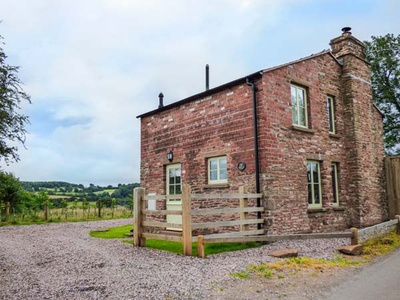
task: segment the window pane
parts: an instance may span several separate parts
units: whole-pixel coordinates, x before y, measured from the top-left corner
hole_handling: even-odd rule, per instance
[[[303,108],[299,108],[299,121],[298,121],[299,123],[297,124],[304,126],[306,126],[306,120],[305,109]]]
[[[308,183],[311,183],[311,164],[309,163],[307,163],[307,177]]]
[[[218,166],[218,161],[216,160],[210,160],[210,170],[217,170]]]
[[[303,89],[298,88],[297,91],[297,99],[299,107],[303,107],[305,106],[304,91]]]
[[[218,180],[217,175],[217,170],[210,170],[210,180]]]
[[[330,132],[334,132],[334,106],[333,99],[332,97],[328,97],[327,100],[328,117],[329,125],[329,130]]]
[[[337,170],[337,166],[336,164],[332,164],[332,174],[331,172],[332,179],[332,183],[333,199],[333,203],[337,204],[338,202],[338,183],[337,181],[338,177]]]
[[[320,204],[320,197],[319,184],[314,184],[314,204]]]
[[[170,184],[169,187],[169,193],[170,195],[174,195],[175,193],[175,186],[172,184]]]
[[[296,94],[296,88],[293,86],[291,86],[291,96],[292,106],[296,106],[297,105]]]
[[[308,204],[313,204],[312,197],[312,185],[310,184],[308,184]]]
[[[176,185],[175,193],[177,194],[181,194],[181,185],[179,184],[180,185]]]
[[[220,178],[218,179],[222,180],[227,179],[227,170],[225,169],[221,169],[220,172]]]
[[[292,124],[298,125],[299,124],[298,120],[297,107],[293,105],[292,106]]]
[[[226,158],[223,158],[219,160],[221,170],[222,169],[226,169]]]

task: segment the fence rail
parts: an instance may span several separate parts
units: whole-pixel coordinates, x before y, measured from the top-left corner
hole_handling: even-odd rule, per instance
[[[134,192],[134,246],[146,246],[146,239],[152,239],[181,242],[183,243],[183,255],[192,255],[192,242],[198,242],[198,257],[205,257],[205,244],[230,242],[234,243],[257,242],[272,242],[282,240],[297,240],[314,239],[337,238],[350,238],[352,246],[359,243],[359,236],[367,235],[370,233],[375,233],[382,229],[397,225],[397,229],[400,233],[400,216],[396,216],[396,219],[363,229],[352,228],[347,232],[325,233],[298,234],[278,235],[265,235],[265,229],[249,229],[248,225],[260,224],[264,223],[264,219],[252,219],[248,218],[248,213],[261,212],[265,211],[263,207],[248,207],[248,198],[257,198],[262,197],[262,194],[251,194],[245,193],[244,187],[239,188],[239,193],[229,194],[212,194],[208,195],[196,194],[192,194],[190,186],[186,184],[182,184],[182,195],[174,195],[170,196],[162,195],[144,195],[144,188],[136,188]],[[192,210],[191,205],[191,199],[222,199],[220,198],[231,199],[239,198],[239,207],[233,208],[216,208]],[[182,199],[182,210],[175,211],[161,210],[150,210],[147,208],[148,200],[157,200],[178,199]],[[240,213],[240,219],[236,220],[192,223],[192,216],[197,216],[219,214],[228,214],[231,213]],[[234,232],[192,236],[192,230],[199,229],[229,226],[239,226],[241,231]],[[147,215],[165,216],[170,215],[182,215],[182,224],[169,223],[160,221],[146,221]],[[146,232],[146,228],[167,228],[182,229],[182,234],[178,236],[159,233],[152,233]]]
[[[182,195],[145,195],[144,188],[135,188],[134,193],[134,245],[139,246],[145,246],[147,238],[183,242],[183,255],[192,255],[192,242],[197,241],[197,237],[192,237],[192,231],[198,229],[221,227],[239,226],[240,231],[234,233],[238,236],[253,235],[266,233],[263,229],[257,230],[249,230],[249,225],[260,224],[264,223],[264,219],[249,219],[249,213],[256,212],[264,212],[264,207],[248,207],[248,199],[262,197],[262,194],[246,193],[244,187],[239,188],[239,193],[227,194],[222,193],[218,194],[192,194],[190,186],[186,184],[182,184]],[[192,210],[191,205],[192,199],[239,199],[239,207],[233,208],[216,208]],[[169,199],[178,199],[182,200],[182,209],[174,211],[170,210],[150,209],[148,208],[150,200],[167,200]],[[197,216],[221,214],[231,214],[236,212],[240,215],[238,220],[206,222],[202,222],[192,223],[192,216]],[[182,224],[177,224],[160,221],[147,221],[149,215],[155,216],[182,215]],[[159,233],[150,233],[146,232],[148,228],[163,228],[182,229],[181,236],[175,236]],[[223,236],[228,237],[230,234],[225,233]]]

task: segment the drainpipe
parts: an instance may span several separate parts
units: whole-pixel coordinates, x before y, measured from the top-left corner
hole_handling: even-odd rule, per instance
[[[247,78],[246,81],[247,85],[251,87],[252,92],[253,112],[253,125],[254,143],[255,165],[255,167],[256,193],[260,193],[260,180],[259,159],[258,134],[257,110],[257,102],[256,95],[257,89],[254,83],[249,80],[251,79]],[[261,207],[261,199],[257,197],[257,207]],[[261,220],[261,212],[257,212],[257,218]],[[257,224],[258,229],[261,229],[261,224]]]

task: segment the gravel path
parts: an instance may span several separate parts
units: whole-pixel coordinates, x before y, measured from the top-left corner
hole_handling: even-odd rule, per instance
[[[275,260],[267,254],[273,249],[297,248],[301,256],[328,258],[334,255],[338,246],[350,243],[348,239],[313,240],[307,241],[283,241],[257,248],[208,256],[207,259],[180,256],[175,254],[147,248],[135,248],[118,240],[108,240],[89,237],[89,231],[102,228],[119,226],[132,223],[130,219],[92,222],[0,227],[0,299],[203,299],[212,293],[216,283],[231,278],[230,273],[242,270],[250,264]],[[238,295],[239,300],[247,297]]]

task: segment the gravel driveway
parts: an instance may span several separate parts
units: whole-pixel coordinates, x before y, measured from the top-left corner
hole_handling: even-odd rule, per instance
[[[299,249],[299,255],[313,257],[331,257],[339,245],[349,244],[349,239],[340,239],[278,242],[258,248],[212,255],[205,259],[187,257],[148,248],[136,248],[119,240],[108,240],[89,237],[89,231],[101,228],[120,226],[132,223],[132,219],[119,220],[22,226],[0,227],[0,299],[202,299],[213,293],[217,282],[231,279],[230,273],[242,270],[250,264],[275,260],[268,255],[269,250],[288,247]],[[237,295],[237,299],[246,299],[246,295]]]

